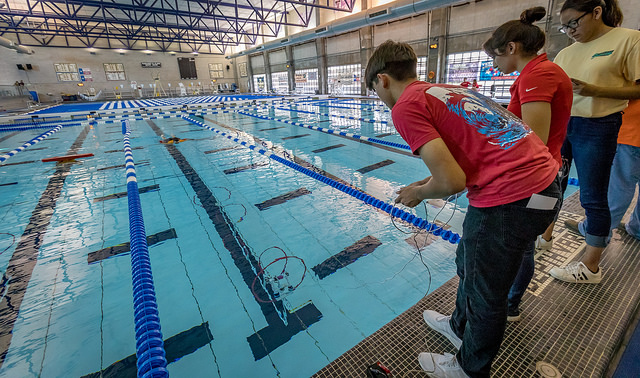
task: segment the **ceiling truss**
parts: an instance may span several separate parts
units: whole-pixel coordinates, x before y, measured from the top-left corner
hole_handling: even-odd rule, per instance
[[[92,0],[88,1],[72,0],[0,0],[6,6],[0,7],[0,36],[12,39],[21,45],[34,46],[96,48],[207,53],[214,54],[228,54],[232,46],[250,46],[260,42],[259,37],[277,38],[283,36],[285,27],[308,27],[316,8],[345,12],[353,12],[355,0],[131,0]]]

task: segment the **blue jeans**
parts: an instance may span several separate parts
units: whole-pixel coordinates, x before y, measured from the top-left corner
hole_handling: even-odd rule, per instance
[[[456,307],[452,315],[450,324],[454,333],[464,341],[456,357],[465,373],[472,377],[489,377],[492,359],[497,355],[505,331],[507,312],[507,296],[521,264],[524,253],[533,246],[538,235],[544,232],[553,219],[560,206],[557,202],[554,209],[544,210],[527,208],[528,198],[513,203],[487,208],[480,208],[469,206],[463,225],[463,236],[456,252],[457,273],[460,279],[456,300]],[[555,179],[551,185],[539,194],[549,197],[558,198],[560,191],[559,179]]]
[[[604,117],[595,118],[571,117],[568,126],[567,135],[561,151],[563,157],[575,162],[580,188],[580,200],[586,214],[586,218],[583,224],[587,244],[594,247],[605,247],[608,243],[611,221],[611,217],[608,204],[608,192],[611,167],[616,152],[618,132],[621,124],[621,113],[615,113]]]
[[[619,225],[635,194],[636,185],[640,183],[640,147],[622,144],[618,144],[616,153],[611,171],[608,193],[608,200],[611,216],[611,230],[615,229]],[[640,239],[640,200],[636,205],[626,226],[627,232],[636,238]]]

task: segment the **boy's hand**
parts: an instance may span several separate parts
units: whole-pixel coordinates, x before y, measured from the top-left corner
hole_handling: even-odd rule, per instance
[[[400,203],[404,205],[412,208],[418,205],[423,199],[419,197],[419,193],[420,187],[426,184],[431,180],[431,175],[425,179],[413,183],[408,186],[402,188],[396,192],[398,196],[395,200],[395,204]]]

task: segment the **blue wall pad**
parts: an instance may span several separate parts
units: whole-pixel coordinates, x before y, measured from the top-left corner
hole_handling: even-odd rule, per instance
[[[87,257],[88,265],[111,257],[130,252],[130,242],[126,242],[89,253]],[[177,234],[173,228],[169,229],[146,237],[148,247],[149,246],[167,240],[177,238]]]
[[[255,204],[258,209],[262,211],[274,206],[285,203],[290,200],[304,195],[311,194],[311,192],[304,187],[299,189],[298,189],[265,201],[261,203]]]
[[[378,239],[370,235],[358,241],[337,254],[329,258],[312,268],[312,269],[321,280],[334,273],[339,269],[347,266],[354,262],[361,257],[369,254],[382,244]]]

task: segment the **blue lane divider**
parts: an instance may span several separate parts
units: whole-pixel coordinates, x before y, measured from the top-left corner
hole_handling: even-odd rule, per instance
[[[328,129],[316,126],[306,125],[302,123],[265,116],[246,112],[238,111],[237,113],[261,119],[272,120],[289,124],[301,127],[323,132],[329,134],[334,134],[349,137],[358,140],[362,140],[370,142],[407,150],[410,150],[410,146],[404,144],[386,141],[381,139],[368,137],[360,135],[337,130],[333,129]]]
[[[123,121],[124,138],[123,139],[128,198],[131,260],[133,291],[137,365],[138,377],[168,377],[167,364],[156,299],[153,279],[139,194],[134,162],[129,137],[131,131],[128,121]]]
[[[30,126],[8,127],[0,127],[0,132],[24,131],[26,130],[39,129],[49,128],[57,124],[61,124],[61,122],[49,122],[45,124],[41,123],[31,123]],[[73,123],[66,123],[62,124],[62,127],[81,126],[86,125],[88,121],[81,121],[79,122],[77,121]]]
[[[13,156],[29,147],[36,144],[41,141],[47,138],[51,135],[58,131],[62,128],[62,125],[59,125],[54,128],[32,139],[21,146],[3,155],[0,155],[0,164],[4,163],[8,159]]]
[[[35,121],[31,120],[33,121],[24,122],[0,124],[0,130],[4,130],[6,128],[18,127],[23,126],[33,126],[50,127],[54,125],[58,125],[63,124],[75,122],[75,123],[82,122],[78,120],[54,120],[48,121],[44,120],[40,121]]]
[[[335,117],[339,118],[355,120],[372,123],[388,124],[388,121],[380,120],[370,119],[359,117],[341,115],[335,114],[315,112],[282,107],[273,107],[281,110],[286,110],[296,112],[311,114],[316,114],[329,117]],[[353,107],[348,109],[354,109]]]
[[[428,221],[396,207],[363,192],[350,185],[346,185],[293,162],[264,149],[260,146],[250,144],[235,137],[187,116],[182,116],[182,118],[201,127],[208,129],[261,154],[273,160],[283,164],[308,176],[335,188],[367,204],[379,209],[416,227],[430,231],[433,235],[438,236],[454,245],[460,242],[460,235]]]
[[[579,186],[579,182],[577,178],[574,178],[570,177],[572,178],[568,178],[568,185],[577,186]]]

